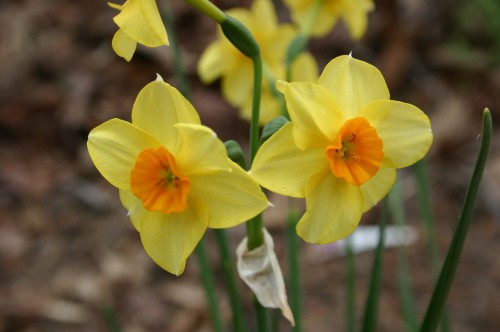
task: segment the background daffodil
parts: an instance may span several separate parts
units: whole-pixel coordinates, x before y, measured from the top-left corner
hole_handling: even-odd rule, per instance
[[[381,73],[374,66],[349,56],[340,56],[331,61],[325,68],[317,83],[296,82],[292,83],[278,82],[278,90],[284,94],[291,122],[284,126],[259,149],[252,166],[252,174],[261,185],[275,192],[294,197],[306,197],[306,212],[297,225],[297,232],[305,240],[312,243],[329,243],[343,238],[352,233],[360,221],[361,215],[383,198],[391,188],[396,178],[396,168],[406,167],[421,159],[427,152],[433,140],[429,119],[422,111],[413,105],[391,100],[387,86]]]
[[[306,34],[318,37],[323,36],[330,32],[340,19],[344,21],[348,28],[353,38],[358,39],[362,37],[366,30],[368,19],[368,13],[372,11],[374,7],[373,0],[284,0],[285,4],[290,8],[292,17],[295,22],[300,25]]]
[[[221,77],[222,93],[226,100],[235,107],[240,107],[246,103],[252,91],[253,83],[253,65],[251,60],[240,52],[229,42],[219,28],[217,41],[209,45],[200,58],[197,69],[201,79],[205,83],[209,83]],[[245,25],[255,38],[260,48],[263,63],[266,70],[272,73],[279,73],[282,69],[285,55],[289,44],[295,34],[294,28],[288,24],[279,25],[273,5],[270,0],[256,0],[253,4],[250,11],[242,8],[230,9],[227,13]]]
[[[112,46],[116,54],[130,62],[138,43],[150,47],[156,47],[169,44],[166,30],[159,13],[157,5],[155,0],[128,0],[122,5],[107,3],[113,8],[120,10],[120,13],[113,18],[114,22],[118,25],[119,29],[115,34],[112,41]]]
[[[216,228],[232,227],[253,217],[267,207],[268,202],[257,183],[243,170],[228,158],[224,145],[209,128],[201,125],[198,115],[191,104],[175,89],[159,78],[142,89],[134,103],[131,123],[118,119],[111,119],[91,131],[88,140],[88,149],[95,166],[108,181],[120,190],[120,198],[141,238],[145,250],[156,263],[169,272],[178,275],[183,272],[186,260],[202,237],[207,227]]]
[[[285,75],[285,65],[284,62],[279,70],[279,73],[274,73],[266,72],[267,75],[263,81],[261,100],[259,122],[262,126],[278,116],[282,115],[282,104],[280,101],[282,94],[270,87],[275,86],[277,79],[284,79]],[[317,81],[319,75],[318,72],[318,68],[315,58],[308,52],[302,52],[294,61],[291,68],[291,76],[293,81],[312,82]],[[240,109],[240,113],[241,117],[249,121],[251,120],[252,112],[252,95],[249,95],[246,101]]]

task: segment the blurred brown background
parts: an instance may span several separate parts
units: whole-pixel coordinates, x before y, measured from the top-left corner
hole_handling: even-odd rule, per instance
[[[177,86],[169,48],[147,49],[140,47],[130,64],[119,58],[111,50],[111,39],[117,28],[111,20],[116,13],[105,1],[33,0],[0,1],[0,331],[108,331],[106,320],[110,313],[116,316],[124,331],[211,331],[210,323],[195,257],[189,259],[185,274],[178,278],[168,274],[156,266],[143,251],[139,238],[119,202],[116,190],[100,176],[90,161],[86,149],[87,134],[95,126],[115,116],[129,120],[132,104],[139,90],[159,73],[168,82]],[[353,51],[354,56],[377,65],[387,79],[393,98],[417,105],[431,117],[435,140],[429,156],[429,170],[439,243],[442,256],[449,244],[478,149],[483,107],[489,106],[496,126],[500,112],[500,4],[497,0],[445,1],[417,0],[379,0],[370,18],[369,30],[361,42],[352,42],[342,24],[327,37],[312,41],[310,46],[321,68],[333,57]],[[500,331],[500,246],[499,242],[500,194],[500,141],[497,134],[494,140],[478,203],[457,275],[449,299],[448,310],[452,331]],[[193,103],[201,114],[203,123],[213,128],[223,140],[234,139],[246,144],[247,126],[221,98],[217,84],[207,87],[200,84],[196,74],[196,63],[202,51],[214,37],[215,24],[193,10],[181,0],[158,1],[172,10],[194,95]],[[343,331],[345,261],[341,259],[311,260],[311,247],[301,242],[303,257],[304,331]],[[409,224],[419,229],[420,237],[416,244],[408,248],[418,317],[423,316],[433,288],[433,281],[416,203],[414,182],[408,169],[401,173]],[[388,249],[385,258],[378,331],[404,331],[397,285],[397,249]],[[287,204],[272,196],[277,206],[265,219],[275,239],[276,247],[285,275],[287,266],[282,210]],[[373,254],[357,255],[357,317],[361,319]],[[217,280],[220,304],[226,324],[230,328],[229,302],[223,280]],[[208,230],[206,237],[216,273],[220,271],[219,259],[213,245],[212,233]],[[229,231],[234,248],[244,235],[244,226]],[[249,1],[216,1],[220,7],[248,6]],[[362,224],[377,223],[376,209],[363,218]],[[249,290],[240,282],[250,322]],[[280,17],[287,17],[286,9],[279,6]],[[281,323],[282,331],[289,330],[285,321]]]

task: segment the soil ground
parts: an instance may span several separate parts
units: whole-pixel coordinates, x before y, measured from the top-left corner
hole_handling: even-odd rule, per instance
[[[103,1],[72,1],[0,0],[0,217],[0,331],[108,331],[105,318],[114,314],[125,332],[160,331],[210,331],[211,327],[195,257],[189,258],[185,273],[180,277],[169,275],[154,264],[144,252],[138,234],[133,228],[119,202],[116,190],[100,176],[90,161],[86,147],[87,133],[97,125],[113,117],[129,120],[132,104],[139,90],[159,73],[168,82],[177,86],[169,47],[147,49],[140,46],[130,64],[119,58],[111,50],[111,40],[116,28],[111,18],[117,13]],[[393,99],[414,103],[431,117],[435,141],[427,160],[440,253],[443,258],[450,242],[478,149],[483,107],[491,107],[495,129],[500,115],[500,40],[498,26],[499,7],[495,0],[455,1],[379,0],[370,18],[368,33],[360,42],[351,41],[343,24],[324,38],[311,41],[310,47],[321,69],[334,56],[350,53],[379,67],[387,80]],[[452,332],[500,331],[500,223],[500,140],[497,135],[494,140],[474,217],[447,306]],[[214,38],[216,24],[192,10],[184,1],[159,1],[170,4],[193,92],[193,103],[201,115],[202,122],[214,129],[222,140],[234,139],[246,146],[248,126],[221,97],[218,84],[202,86],[196,73],[196,64],[202,51]],[[301,242],[301,264],[304,302],[303,331],[342,331],[344,323],[344,285],[346,262],[322,246],[322,260],[318,259],[318,248]],[[434,280],[418,210],[415,185],[410,168],[400,173],[408,223],[418,231],[418,241],[408,248],[411,277],[418,319],[423,316],[433,289]],[[387,249],[385,253],[383,281],[379,310],[378,331],[405,331],[397,282],[398,249]],[[286,205],[281,198],[270,196],[276,206],[266,218],[266,223],[275,240],[277,252],[286,276],[287,258],[283,212]],[[369,252],[356,255],[357,321],[361,321],[373,255]],[[223,280],[216,279],[225,324],[229,330],[231,318],[228,297]],[[208,230],[206,237],[216,275],[220,275],[220,264],[212,233]],[[233,250],[244,235],[243,226],[228,231]],[[362,218],[362,225],[377,224],[379,207]],[[250,291],[240,282],[248,317],[251,322]],[[230,0],[215,2],[225,9],[248,4]],[[279,6],[280,17],[287,17],[286,8]],[[281,321],[281,330],[288,331],[287,322]]]

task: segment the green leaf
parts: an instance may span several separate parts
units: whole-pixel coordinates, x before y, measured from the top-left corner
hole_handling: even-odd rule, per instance
[[[287,123],[289,122],[287,118],[283,116],[278,116],[266,124],[263,129],[261,134],[260,143],[261,145],[268,139],[283,126]]]
[[[437,283],[434,290],[429,306],[420,329],[423,332],[431,332],[435,331],[440,321],[441,314],[445,305],[450,288],[455,275],[470,223],[471,223],[473,211],[480,183],[488,155],[491,141],[492,131],[492,118],[489,110],[485,109],[483,115],[483,128],[480,151],[477,160],[469,186],[467,190],[455,232]]]
[[[229,158],[234,162],[244,169],[246,169],[246,160],[245,155],[239,143],[233,140],[229,140],[224,143]]]

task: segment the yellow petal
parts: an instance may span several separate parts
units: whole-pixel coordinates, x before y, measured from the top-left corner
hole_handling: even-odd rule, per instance
[[[192,184],[190,195],[197,198],[208,206],[210,219],[207,227],[214,228],[226,228],[235,226],[252,218],[263,211],[269,204],[266,197],[259,186],[247,173],[234,163],[229,161],[231,168],[230,172],[219,171],[205,176],[191,176]]]
[[[202,54],[198,63],[198,73],[203,83],[207,84],[212,82],[223,75],[227,74],[232,68],[235,68],[235,63],[238,58],[236,49],[231,49],[225,41],[219,41],[211,44]]]
[[[227,73],[225,77],[222,80],[222,93],[226,100],[233,106],[239,106],[243,105],[251,94],[253,89],[253,66],[251,60],[248,58],[241,58],[238,63],[238,66],[234,67],[232,71]]]
[[[346,2],[341,10],[342,14],[342,18],[346,24],[353,38],[358,39],[362,37],[366,30],[368,22],[368,13],[373,10],[374,6],[372,0],[351,0]]]
[[[290,43],[297,34],[296,29],[292,25],[284,24],[277,27],[275,27],[273,31],[265,31],[266,35],[262,39],[261,51],[263,60],[266,65],[273,66],[283,66],[284,60],[289,47]]]
[[[318,66],[314,57],[308,52],[303,52],[298,56],[292,64],[292,69],[291,67],[292,72],[291,76],[293,81],[310,82],[317,82],[319,75],[318,70]]]
[[[297,233],[307,242],[319,244],[330,243],[345,238],[353,232],[359,223],[362,214],[363,204],[363,198],[361,190],[357,187],[333,176],[330,171],[316,176],[307,184],[306,193],[306,212],[297,225]]]
[[[379,137],[383,140],[384,150],[384,159],[382,163],[382,167],[386,167],[399,168],[408,166],[423,158],[428,151],[433,141],[433,137],[429,119],[421,110],[411,104],[403,103],[398,101],[386,100],[371,103],[362,111],[360,115],[366,118],[377,131]]]
[[[121,8],[121,12],[113,18],[114,21],[125,34],[139,43],[149,47],[155,47],[163,45],[168,45],[168,37],[156,4],[156,0],[128,0]]]
[[[292,124],[288,123],[272,136],[261,146],[256,155],[252,165],[251,174],[263,187],[280,194],[295,197],[304,197],[306,183],[312,176],[329,168],[325,155],[324,148],[320,148],[304,150],[299,150],[292,139]]]
[[[158,141],[146,132],[128,122],[118,119],[112,119],[91,130],[89,135],[87,145],[91,159],[103,177],[116,187],[122,189],[130,189],[130,172],[134,165],[136,157],[144,148],[158,147],[160,145]]]
[[[137,46],[137,42],[124,33],[120,28],[114,35],[112,42],[112,47],[116,54],[121,57],[125,59],[126,61],[130,61],[132,57],[135,52]]]
[[[126,190],[120,189],[119,192],[119,196],[122,204],[127,210],[132,223],[136,230],[139,231],[140,229],[140,223],[143,217],[148,211],[144,209],[142,201],[135,196],[130,190]]]
[[[389,168],[381,168],[372,178],[360,186],[363,195],[364,201],[363,212],[366,212],[385,197],[394,184],[396,180],[396,173],[395,169]]]
[[[194,199],[189,202],[190,208],[182,213],[165,214],[160,212],[148,212],[142,219],[140,225],[140,234],[142,243],[147,253],[160,267],[173,274],[180,275],[184,270],[186,260],[193,251],[205,232],[208,221],[208,211],[202,203]]]
[[[173,151],[177,148],[178,131],[173,129],[175,123],[192,123],[199,124],[200,120],[196,111],[189,101],[175,88],[166,83],[159,77],[156,81],[151,82],[140,91],[133,106],[132,115],[132,123],[136,126],[141,128],[157,138],[168,150]]]
[[[229,161],[225,147],[222,142],[210,128],[201,125],[193,124],[178,124],[174,127],[179,131],[179,146],[175,154],[178,167],[185,175],[189,177],[197,175],[205,175],[221,170],[226,171],[230,171]]]
[[[312,25],[309,18],[311,11],[315,10],[313,7],[317,5],[318,1],[314,0],[285,0],[285,3],[290,7],[293,20],[295,22],[302,27],[304,33],[312,36],[319,37],[323,36],[330,32],[338,21],[339,15],[339,6],[340,2],[338,0],[332,1],[323,1],[318,11]]]
[[[293,137],[297,146],[301,149],[305,149],[311,147],[325,147],[329,142],[335,138],[337,132],[343,124],[343,117],[339,110],[336,101],[329,92],[323,87],[317,84],[305,82],[300,82],[288,83],[281,81],[277,81],[277,87],[285,96],[287,108],[293,124]]]
[[[276,15],[273,4],[270,0],[256,0],[252,5],[251,10],[255,18],[258,27],[260,31],[265,31],[269,32],[274,30],[278,24]]]
[[[339,12],[333,12],[325,10],[325,8],[321,8],[314,22],[310,27],[309,35],[316,37],[321,37],[326,35],[333,30],[338,21],[339,16]],[[295,15],[295,19],[302,24],[306,21],[309,14],[310,7],[307,11],[298,11]]]
[[[339,56],[328,63],[319,79],[319,84],[327,88],[334,97],[337,102],[341,112],[344,114],[345,120],[358,116],[362,109],[370,102],[376,100],[385,100],[390,99],[388,88],[382,75],[377,68],[365,62],[355,59],[350,56]]]

